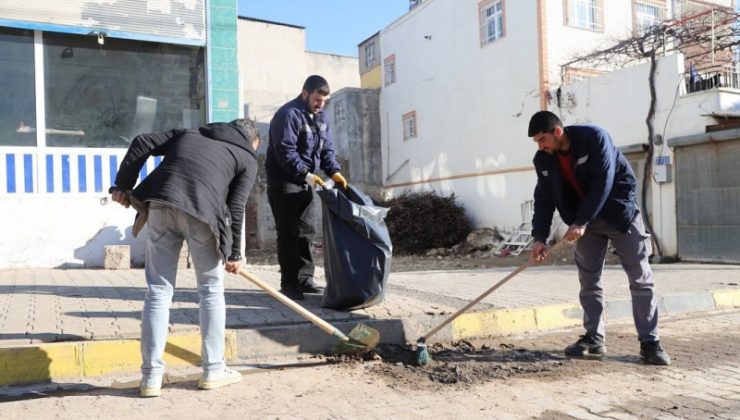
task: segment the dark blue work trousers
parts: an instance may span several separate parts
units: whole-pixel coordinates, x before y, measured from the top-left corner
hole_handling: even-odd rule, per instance
[[[299,185],[289,182],[280,182],[276,183],[268,183],[267,194],[276,226],[278,258],[281,271],[281,287],[298,286],[314,276],[314,264],[311,249],[311,242],[315,234],[315,230],[312,224],[312,216],[311,205],[313,198],[313,191],[308,184]]]

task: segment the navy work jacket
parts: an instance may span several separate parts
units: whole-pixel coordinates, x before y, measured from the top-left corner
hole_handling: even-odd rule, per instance
[[[595,218],[600,218],[622,232],[626,233],[632,221],[639,211],[636,199],[636,178],[629,163],[625,157],[615,146],[608,133],[602,128],[592,125],[576,125],[563,128],[571,142],[572,162],[575,178],[584,196],[581,201],[573,188],[562,176],[559,169],[558,157],[542,151],[537,152],[533,160],[537,174],[537,183],[534,194],[534,209],[532,234],[536,241],[545,242],[549,234],[554,210],[557,209],[563,221],[567,224],[585,225]]]
[[[266,154],[265,166],[268,183],[292,182],[298,185],[305,184],[305,178],[308,173],[315,173],[320,167],[329,177],[340,170],[340,166],[336,160],[331,137],[328,117],[323,110],[311,116],[302,98],[299,96],[281,107],[273,117],[270,123],[269,142]]]

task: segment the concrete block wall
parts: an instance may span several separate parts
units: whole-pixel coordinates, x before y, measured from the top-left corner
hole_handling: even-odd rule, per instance
[[[379,89],[344,88],[334,93],[330,105],[326,108],[332,123],[333,141],[336,154],[343,168],[342,172],[352,184],[374,197],[379,198],[382,193],[384,174],[381,150],[380,116],[379,111]]]

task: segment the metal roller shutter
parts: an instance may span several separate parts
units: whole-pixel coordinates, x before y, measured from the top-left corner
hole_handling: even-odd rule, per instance
[[[740,263],[740,164],[740,139],[727,141],[706,143],[676,148],[676,183],[678,248],[680,259],[698,261]]]

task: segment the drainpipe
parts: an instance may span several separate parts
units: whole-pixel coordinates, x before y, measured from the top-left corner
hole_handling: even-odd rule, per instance
[[[538,41],[539,81],[540,110],[547,110],[547,92],[549,88],[549,73],[547,51],[547,25],[546,0],[537,0],[537,19]]]

